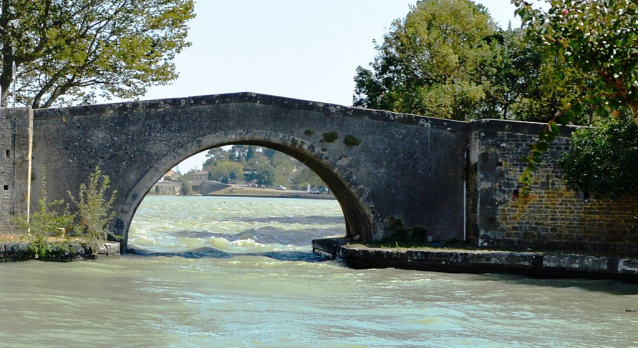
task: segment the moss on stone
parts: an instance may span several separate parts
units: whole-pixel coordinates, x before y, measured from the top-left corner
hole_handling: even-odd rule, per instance
[[[362,141],[353,135],[346,135],[344,139],[344,143],[348,146],[356,146],[360,144],[361,142]]]
[[[331,132],[323,133],[323,141],[330,143],[331,143],[335,142],[338,138],[339,136],[338,132],[332,131],[334,132]]]

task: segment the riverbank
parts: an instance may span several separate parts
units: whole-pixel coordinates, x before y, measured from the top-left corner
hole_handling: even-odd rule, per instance
[[[608,257],[573,254],[561,254],[537,252],[520,252],[489,250],[470,250],[427,247],[411,248],[396,248],[370,247],[360,244],[351,244],[347,239],[321,239],[312,241],[313,252],[342,261],[350,267],[361,269],[374,268],[391,268],[454,273],[510,273],[545,278],[571,278],[614,279],[638,283],[638,259],[619,257]]]
[[[333,195],[328,193],[312,194],[305,191],[289,190],[280,190],[268,188],[264,188],[240,186],[231,186],[205,194],[207,196],[225,196],[248,197],[277,198],[292,198],[315,199],[336,199]]]
[[[96,252],[93,248],[85,243],[77,242],[55,242],[51,244],[51,248],[46,257],[42,258],[43,261],[49,261],[66,262],[80,260],[88,260],[98,258],[120,258],[120,242],[101,242]],[[0,262],[24,261],[37,259],[35,253],[29,249],[29,243],[12,241],[14,242],[8,242],[0,243]]]

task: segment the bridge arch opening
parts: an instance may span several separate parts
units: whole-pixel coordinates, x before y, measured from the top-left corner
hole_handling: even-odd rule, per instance
[[[345,237],[364,241],[371,240],[371,220],[363,207],[361,198],[357,196],[355,188],[360,188],[355,178],[342,168],[334,168],[330,166],[330,155],[326,153],[324,149],[296,138],[281,133],[267,132],[262,131],[248,132],[241,131],[210,135],[199,139],[181,149],[175,149],[156,163],[127,195],[126,203],[120,208],[114,223],[113,230],[122,237],[125,248],[128,242],[129,230],[134,215],[143,200],[159,179],[183,160],[195,154],[212,149],[236,145],[256,146],[276,151],[289,156],[300,162],[319,177],[338,202],[345,221]]]

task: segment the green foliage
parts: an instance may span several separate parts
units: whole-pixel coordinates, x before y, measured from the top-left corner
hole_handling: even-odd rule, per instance
[[[563,167],[563,178],[571,188],[579,190],[600,196],[612,198],[627,194],[638,194],[638,183],[634,177],[638,170],[638,126],[628,117],[608,118],[592,128],[582,128],[575,132],[571,140],[570,151],[559,162]]]
[[[289,155],[267,147],[252,145],[234,145],[230,148],[216,148],[209,150],[204,166],[210,173],[211,179],[224,182],[244,180],[248,182],[254,182],[259,185],[280,185],[287,186],[292,185],[298,188],[306,188],[308,184],[314,187],[325,187],[325,185],[312,171],[308,170],[314,177],[310,179],[310,175],[306,175],[304,170],[305,166]],[[338,132],[333,134],[328,134],[328,138],[333,137],[338,139]],[[297,180],[301,173],[302,183]],[[315,133],[308,129],[305,133]],[[244,172],[249,173],[244,176]]]
[[[531,154],[523,158],[527,166],[521,178],[524,194],[528,193],[532,174],[542,154],[558,134],[558,124],[572,123],[589,107],[600,116],[618,115],[626,108],[632,115],[634,122],[638,123],[638,27],[635,21],[638,15],[638,3],[634,0],[575,1],[571,0],[547,0],[552,7],[546,12],[533,8],[531,4],[521,0],[511,0],[517,7],[516,13],[520,16],[527,33],[528,37],[546,46],[549,51],[580,72],[584,85],[585,93],[581,96],[576,96],[561,110],[556,113],[542,132],[537,143],[533,144]]]
[[[307,167],[304,167],[300,170],[293,176],[292,181],[293,188],[298,189],[306,189],[309,185],[312,187],[318,188],[320,189],[326,187],[325,183],[321,179],[317,174]]]
[[[202,168],[206,168],[210,166],[214,166],[215,164],[219,162],[228,161],[229,159],[229,153],[221,147],[216,147],[218,148],[213,148],[208,151],[206,155],[207,159],[204,163],[203,162]]]
[[[258,163],[254,166],[254,170],[256,173],[253,179],[257,184],[262,185],[272,185],[275,183],[277,175],[275,168],[271,164],[267,163]]]
[[[74,216],[68,212],[68,207],[62,205],[64,204],[62,200],[47,202],[46,175],[44,170],[41,170],[42,179],[41,194],[38,200],[38,210],[33,211],[28,218],[25,216],[20,216],[16,217],[16,222],[20,228],[26,230],[29,243],[29,250],[33,252],[36,258],[41,258],[45,257],[50,253],[51,249],[48,238],[58,231],[59,228],[67,229],[73,225]],[[62,212],[57,212],[61,208]]]
[[[38,108],[45,108],[54,105],[94,102],[97,97],[109,98],[114,97],[127,99],[142,96],[150,85],[165,84],[177,78],[173,61],[175,56],[191,44],[186,41],[188,28],[187,21],[194,17],[194,0],[188,0],[76,0],[72,1],[54,0],[2,0],[0,4],[0,86],[2,90],[1,105],[6,106],[9,87],[12,82],[12,64],[17,66],[18,103]]]
[[[486,60],[493,55],[490,42],[498,29],[484,7],[467,0],[424,0],[417,3],[403,20],[397,20],[393,23],[389,33],[385,35],[383,44],[376,46],[378,54],[371,66],[371,71],[358,66],[355,78],[356,87],[353,105],[430,116],[455,119],[463,119],[480,117],[476,105],[486,98],[486,91],[490,80],[482,78],[481,70]]]
[[[508,51],[502,55],[504,63],[497,67],[497,72],[494,79],[494,88],[503,90],[496,98],[505,98],[511,101],[508,106],[504,104],[502,110],[507,110],[503,118],[511,118],[524,121],[545,122],[549,121],[559,112],[569,106],[573,100],[585,96],[585,79],[580,70],[568,64],[563,57],[557,56],[541,43],[526,38],[525,33],[522,29],[505,31],[506,42]],[[591,124],[592,120],[591,116],[583,116],[573,119],[574,124]],[[500,74],[506,77],[499,78]]]
[[[56,257],[64,257],[64,253],[68,246],[62,245],[52,245],[48,238],[57,234],[59,229],[66,231],[73,227],[76,234],[80,233],[85,237],[88,245],[97,250],[98,242],[106,239],[110,236],[117,238],[106,228],[115,214],[111,211],[116,192],[112,193],[110,199],[106,200],[105,195],[110,181],[108,176],[102,176],[98,166],[94,172],[90,174],[88,186],[81,183],[77,199],[68,193],[72,202],[76,205],[77,214],[69,214],[68,205],[63,207],[63,200],[58,200],[47,203],[46,176],[44,169],[42,171],[42,191],[38,203],[38,210],[32,212],[30,217],[22,216],[16,217],[16,222],[20,228],[26,230],[29,243],[29,250],[34,253],[35,258]],[[73,226],[77,215],[80,224]]]
[[[237,180],[243,180],[243,174],[244,168],[240,163],[228,161],[216,162],[214,166],[208,166],[207,169],[209,172],[212,180],[217,180],[224,183],[233,182]]]
[[[547,0],[551,6],[547,13],[533,8],[530,4],[520,0],[512,0],[517,7],[517,12],[526,28],[528,36],[542,42],[557,56],[564,57],[569,64],[574,66],[590,79],[588,98],[583,98],[582,102],[589,103],[599,106],[596,111],[606,113],[624,107],[629,107],[634,119],[638,119],[638,26],[635,21],[638,14],[638,2],[631,0],[576,1],[570,0]],[[564,113],[559,118],[566,118],[565,122],[571,122],[571,116]],[[578,104],[582,101],[575,101],[571,107]]]
[[[181,192],[179,192],[183,195],[190,195],[194,194],[194,191],[192,190],[192,186],[190,182],[190,177],[186,175],[180,176],[177,180],[182,183]]]
[[[530,40],[524,29],[511,29],[503,30],[496,26],[484,7],[467,0],[425,0],[418,3],[403,20],[396,20],[382,43],[376,47],[378,53],[370,69],[358,68],[355,78],[356,87],[353,103],[357,106],[462,120],[483,118],[510,119],[545,122],[570,105],[572,101],[586,96],[587,75],[583,75],[580,68],[571,66],[567,58],[556,54],[539,40]],[[593,117],[577,115],[572,121],[578,124],[590,124]]]
[[[314,131],[310,129],[306,129],[304,132],[304,134],[309,135],[307,136],[311,136],[315,134],[315,132]]]
[[[396,246],[416,243],[418,244],[422,244],[428,241],[426,228],[405,228],[402,219],[397,217],[391,216],[388,220],[388,224],[387,229],[392,232],[391,236],[383,239],[379,242],[382,243],[395,244]]]
[[[362,141],[355,136],[353,135],[346,135],[344,138],[344,144],[346,144],[348,146],[356,146],[360,144],[361,142]]]
[[[108,199],[106,193],[111,179],[106,175],[102,175],[100,168],[96,167],[94,172],[89,175],[88,185],[81,183],[76,199],[69,191],[68,194],[72,202],[76,205],[78,218],[81,222],[75,227],[75,232],[83,234],[94,246],[101,240],[107,240],[109,236],[116,238],[118,237],[108,230],[108,225],[115,215],[112,209],[112,204],[115,199],[116,191],[112,192]]]
[[[330,143],[331,143],[335,142],[338,138],[339,136],[338,132],[333,131],[331,132],[323,133],[323,141]]]

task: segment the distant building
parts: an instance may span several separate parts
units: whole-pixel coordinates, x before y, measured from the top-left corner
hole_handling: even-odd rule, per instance
[[[154,185],[149,193],[151,194],[166,195],[177,195],[181,194],[182,187],[182,183],[178,181],[172,182],[165,181],[163,182],[158,182]]]
[[[159,182],[175,181],[182,175],[172,170],[170,170],[164,174],[158,181]]]
[[[193,173],[193,174],[191,182],[197,183],[201,183],[203,181],[208,180],[209,176],[209,173],[210,172],[202,170],[204,171],[200,171]]]

